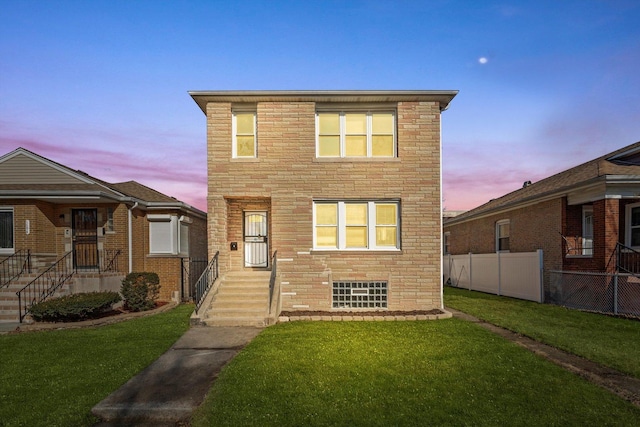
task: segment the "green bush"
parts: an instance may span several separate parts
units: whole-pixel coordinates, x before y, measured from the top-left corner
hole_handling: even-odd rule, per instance
[[[156,273],[144,272],[135,272],[128,274],[122,282],[121,293],[123,296],[126,308],[132,311],[144,311],[149,310],[155,307],[155,303],[159,295],[160,284],[158,275]]]
[[[29,311],[33,319],[37,321],[45,321],[60,322],[77,321],[89,319],[97,317],[107,310],[111,309],[114,304],[122,300],[121,296],[116,292],[92,292],[90,293],[80,293],[49,299],[36,304],[32,305]]]

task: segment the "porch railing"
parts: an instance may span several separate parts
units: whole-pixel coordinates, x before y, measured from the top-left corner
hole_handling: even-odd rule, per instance
[[[205,269],[208,263],[206,258],[198,259],[200,258],[182,258],[181,263],[181,297],[183,301],[191,300],[191,299],[195,294],[195,286],[197,281]]]
[[[219,275],[219,250],[208,263],[208,264],[197,281],[195,287],[194,298],[196,314],[204,301],[209,291]]]
[[[269,286],[269,315],[272,311],[272,304],[273,296],[275,285],[277,274],[277,250],[273,252],[271,267],[271,272]]]
[[[564,246],[564,252],[566,257],[574,256],[593,256],[594,248],[593,239],[586,238],[579,236],[565,236],[561,234],[563,240]]]
[[[31,254],[29,249],[25,250],[20,249],[13,254],[0,262],[0,288],[8,286],[11,281],[18,278],[22,273],[31,273]]]
[[[21,324],[28,312],[31,306],[44,300],[55,293],[74,273],[73,262],[73,253],[71,250],[36,278],[15,294],[18,296],[19,314]]]
[[[119,256],[121,253],[121,249],[105,249],[103,252],[103,257],[101,257],[101,263],[100,272],[119,272],[119,267],[118,262]]]
[[[640,275],[640,252],[633,249],[618,242],[615,249],[610,257],[607,267],[607,272],[613,261],[615,264],[615,269],[617,272],[628,273],[636,276]]]

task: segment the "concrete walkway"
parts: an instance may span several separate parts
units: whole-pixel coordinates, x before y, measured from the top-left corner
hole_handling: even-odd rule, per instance
[[[156,361],[98,404],[92,408],[92,413],[104,421],[96,426],[151,425],[173,425],[187,420],[195,409],[202,403],[206,394],[223,366],[227,363],[247,344],[261,332],[262,328],[246,327],[214,327],[194,326],[189,329],[173,346]]]
[[[640,408],[640,379],[635,378],[575,355],[563,351],[484,321],[467,314],[447,307],[448,311],[455,317],[472,322],[517,344],[566,369],[610,391]]]

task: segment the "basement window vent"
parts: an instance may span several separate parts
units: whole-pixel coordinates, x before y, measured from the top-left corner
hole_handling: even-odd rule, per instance
[[[387,308],[387,281],[377,281],[373,282],[332,282],[332,308],[345,309],[361,308],[374,309]]]

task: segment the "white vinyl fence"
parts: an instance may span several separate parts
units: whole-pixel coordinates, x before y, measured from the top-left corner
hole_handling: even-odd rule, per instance
[[[539,302],[543,302],[543,253],[541,249],[535,252],[513,253],[504,252],[500,253],[452,255],[448,254],[443,256],[443,266],[444,283],[461,288]]]

